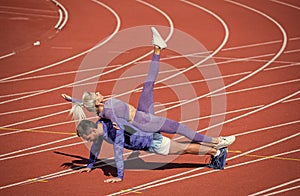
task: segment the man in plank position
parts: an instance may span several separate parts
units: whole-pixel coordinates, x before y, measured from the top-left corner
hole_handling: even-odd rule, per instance
[[[95,123],[88,120],[81,120],[77,127],[77,135],[87,141],[93,142],[90,151],[90,155],[87,167],[79,170],[79,172],[90,172],[95,164],[100,151],[103,140],[107,141],[109,143],[113,144],[114,148],[114,154],[117,170],[117,176],[106,180],[103,182],[109,183],[113,183],[122,181],[124,176],[124,169],[123,150],[124,148],[132,150],[141,150],[162,155],[179,155],[183,154],[206,155],[211,155],[211,162],[207,166],[216,169],[224,169],[227,155],[227,147],[222,145],[219,149],[202,145],[198,143],[187,143],[174,141],[158,133],[148,133],[140,130],[124,120],[120,119],[120,129],[116,129],[111,121],[106,119],[101,119]]]

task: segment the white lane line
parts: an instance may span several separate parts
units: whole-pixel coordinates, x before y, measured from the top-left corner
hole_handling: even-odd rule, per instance
[[[150,52],[130,62],[126,64],[116,68],[116,69],[111,70],[105,73],[100,74],[100,75],[104,75],[110,73],[127,66],[132,63],[141,59],[149,55],[150,54],[152,54],[152,51],[150,51]],[[38,93],[33,94],[19,98],[14,99],[17,100],[27,97],[25,98],[41,94],[45,92],[50,92],[55,90],[60,89],[67,86],[67,85],[63,85],[65,86],[62,86],[48,90]],[[166,41],[171,38],[172,34],[173,34],[174,28],[172,21],[169,18],[171,29],[167,38],[166,37]],[[82,82],[99,76],[99,73],[98,75],[78,81],[74,83],[70,83],[73,84],[74,84]],[[17,133],[21,133],[22,131],[21,129],[20,131],[10,132],[11,133],[0,134],[0,136],[5,135]],[[14,100],[8,100],[0,103],[0,104],[7,103],[12,101]],[[161,10],[157,9],[159,12],[164,13]],[[7,125],[4,127],[8,126],[12,126],[10,125]],[[94,1],[94,2],[98,2],[99,3],[98,1]],[[67,84],[69,85],[71,84]],[[21,123],[20,121],[19,123]]]
[[[1,56],[0,55],[0,60],[6,58],[10,56],[12,56],[16,54],[15,52],[11,52],[11,53]]]
[[[262,46],[269,45],[277,44],[282,42],[282,40],[272,40],[274,41],[269,41],[260,43],[256,43],[243,46],[237,46],[223,49],[222,51],[232,50],[236,50],[248,48],[253,47],[258,47]]]
[[[224,46],[227,42],[229,37],[229,33],[228,28],[225,22],[217,15],[209,10],[197,5],[197,7],[198,8],[210,14],[214,17],[221,23],[224,28],[225,32],[225,34],[224,38],[222,42],[217,49],[212,52],[213,53],[208,56],[207,56],[202,60],[192,66],[189,67],[170,76],[158,81],[156,81],[156,83],[160,83],[173,78],[186,72],[200,65],[208,60],[218,53]],[[115,98],[120,97],[131,93],[142,89],[142,87],[140,88],[134,89],[130,91],[125,92],[114,96]],[[196,6],[195,4],[192,5],[194,5]]]
[[[293,5],[289,3],[279,1],[275,0],[270,0],[270,1],[280,4],[290,7],[295,9],[300,10],[300,7]]]
[[[11,76],[4,78],[0,79],[0,83],[1,82],[11,79],[26,75],[33,73],[50,68],[61,64],[72,60],[84,55],[105,44],[109,41],[116,35],[120,28],[120,19],[116,12],[109,7],[103,3],[94,0],[90,0],[92,1],[100,5],[101,5],[110,11],[115,17],[117,21],[117,24],[115,29],[113,33],[110,35],[103,41],[97,45],[83,52],[73,56],[60,61],[43,67],[37,69],[22,73]]]
[[[53,14],[57,12],[53,10],[38,9],[30,8],[20,7],[4,6],[0,6],[0,8],[5,9],[19,10],[26,11],[41,12],[49,13],[53,13]]]
[[[227,0],[225,1],[232,3],[250,10],[259,14],[270,20],[281,30],[283,37],[283,43],[280,49],[274,57],[267,63],[258,69],[254,71],[250,74],[238,80],[219,89],[213,91],[206,94],[187,101],[179,105],[182,105],[198,100],[202,98],[221,91],[233,86],[249,78],[258,73],[264,69],[276,60],[283,52],[287,44],[287,35],[285,31],[281,25],[279,23],[269,16],[259,11],[241,4]],[[163,112],[177,107],[179,106],[177,105],[158,111],[157,113]],[[199,5],[193,4],[190,5],[198,6]],[[185,2],[187,1],[182,1]]]
[[[30,91],[24,92],[24,91],[19,93],[9,94],[1,95],[0,98],[4,98],[17,96],[21,96],[30,94],[45,91],[43,90],[33,90],[35,91]]]
[[[188,122],[200,120],[213,117],[216,116],[222,115],[235,113],[243,111],[251,110],[254,109],[261,108],[265,105],[258,105],[256,106],[249,107],[245,108],[242,108],[235,110],[228,111],[224,113],[215,114],[201,117],[192,119],[190,119],[180,122],[182,123],[186,123]],[[48,125],[40,127],[33,128],[29,130],[37,129],[54,126],[59,125],[59,124],[51,124],[53,125]],[[6,134],[13,133],[11,134],[16,133],[23,132],[30,129],[26,129],[27,130],[22,130],[13,132],[9,132]],[[61,123],[60,124],[66,124],[74,122],[75,121],[70,121]],[[244,135],[246,134],[250,134],[247,132],[245,133],[237,134],[236,136]],[[299,123],[300,121],[294,121],[290,123],[291,124]],[[177,101],[175,102],[170,102],[169,104],[173,104],[182,101]],[[275,127],[267,127],[266,129],[278,128],[277,127],[277,126]],[[284,126],[289,125],[289,124],[281,124],[281,126]],[[294,99],[291,101],[298,101],[300,98],[298,99]],[[182,138],[184,137],[179,137],[174,140],[177,140]],[[201,130],[197,132],[201,132],[205,130]],[[164,105],[169,105],[167,104],[169,103],[165,103]],[[281,102],[284,103],[288,101],[286,101]],[[12,154],[16,153],[14,152],[10,153]],[[263,130],[258,130],[261,131]],[[15,151],[18,152],[20,151]],[[252,130],[251,132],[253,132]],[[35,148],[34,146],[33,148]],[[23,149],[22,151],[24,151]]]
[[[78,142],[65,145],[58,146],[50,148],[37,151],[31,152],[26,153],[12,156],[8,157],[0,158],[0,161],[9,160],[15,158],[23,157],[25,156],[32,155],[40,153],[49,151],[54,150],[60,149],[62,148],[66,148],[68,147],[77,145],[86,143],[88,142],[82,141],[80,142]],[[76,135],[75,137],[77,137]]]
[[[222,43],[216,51],[208,57],[214,56],[213,55],[215,54],[224,46],[228,39],[228,28],[227,28],[225,23],[217,16],[213,13],[208,10],[205,9],[200,7],[200,9],[202,9],[207,12],[213,15],[223,24],[226,31],[225,39],[224,39]],[[172,78],[189,70],[190,69],[185,69],[187,70],[182,71],[179,73],[175,74],[160,81],[158,82],[161,82]],[[203,60],[205,61],[201,61],[193,66],[192,67],[192,68],[203,62],[204,62],[208,59],[207,58]],[[18,131],[14,132],[6,133],[5,135],[10,134],[23,132],[21,131]],[[169,35],[167,39],[169,39],[171,35],[172,31],[173,33],[173,28],[172,28]],[[6,103],[7,102],[11,102],[11,100],[9,100],[7,101],[1,102],[0,104]],[[170,26],[173,27],[173,25],[171,20],[169,20],[170,22]],[[0,136],[1,136],[5,134],[0,134]],[[124,65],[122,66],[126,66],[128,65]],[[160,10],[159,10],[160,12],[162,11]],[[120,96],[124,94],[119,95]],[[115,70],[110,70],[113,71]],[[35,93],[34,95],[36,95]],[[28,95],[27,97],[29,97]]]
[[[284,189],[270,193],[263,195],[265,196],[269,196],[278,194],[289,191],[293,190],[298,189],[300,188],[300,185],[299,185],[289,188]]]
[[[276,85],[285,84],[299,81],[297,80],[290,80],[292,81],[287,81],[279,83],[278,83],[267,85],[255,87],[250,88],[246,89],[238,90],[238,92],[242,92],[248,90],[258,89],[261,88],[270,87]],[[49,114],[49,115],[45,117],[45,116],[40,117],[36,119],[27,120],[27,121],[18,122],[17,124],[22,124],[25,123],[33,121],[44,118],[51,116],[53,116],[57,114],[61,114],[59,113],[54,114],[56,113],[52,114]],[[0,135],[0,136],[5,135],[13,134],[14,133],[19,133],[23,131],[14,131],[16,132],[12,132],[1,134]],[[4,127],[10,127],[16,125],[16,124],[12,124],[3,126]],[[187,101],[185,100],[181,100],[179,104],[179,105]],[[228,91],[227,94],[233,93],[237,93],[235,91],[233,92]],[[162,87],[157,87],[159,88],[154,88],[157,90],[161,88]],[[32,111],[29,109],[25,110],[28,111]],[[176,84],[179,85],[183,85],[181,84]],[[200,81],[196,81],[194,82],[198,82]],[[65,112],[67,111],[69,110],[65,110]],[[45,108],[44,106],[43,108]],[[20,110],[19,112],[21,112]],[[1,112],[0,114],[1,116]]]
[[[166,42],[170,40],[172,35],[173,35],[174,31],[174,24],[172,20],[165,12],[151,4],[141,0],[136,0],[136,1],[149,7],[155,10],[163,15],[168,21],[170,27],[170,31],[168,36],[167,37],[165,41],[166,41]]]
[[[64,6],[62,4],[55,0],[50,0],[53,2],[62,10],[64,17],[64,19],[61,24],[60,22],[56,28],[58,30],[62,30],[65,26],[68,20],[69,16],[68,17],[68,12]]]
[[[198,171],[203,169],[203,167],[199,167],[185,172],[180,173],[161,179],[144,184],[137,186],[133,187],[132,189],[136,191],[146,190],[152,188],[180,181],[200,176],[211,173],[218,172],[218,170],[211,170],[204,172],[191,175],[179,178],[177,177],[190,173]],[[266,148],[285,141],[293,138],[298,136],[300,133],[297,133],[279,140],[260,147],[258,148],[253,149],[246,152],[241,156],[243,156],[262,149]],[[239,163],[231,166],[227,166],[225,169],[227,170],[233,168],[239,167],[241,166],[250,164],[264,160],[270,159],[271,155],[270,157],[267,157],[246,162]],[[300,151],[300,149],[299,149],[292,151],[275,155],[272,155],[272,157],[282,156],[287,154],[294,153]],[[109,194],[111,196],[122,194],[124,194],[124,191],[120,191],[115,193]],[[232,160],[239,157],[236,156],[229,159]],[[168,180],[172,178],[175,178],[172,180]],[[125,194],[129,194],[127,193],[129,192],[126,193]]]
[[[190,119],[183,121],[180,123],[184,123],[198,120],[203,119],[209,118],[213,116],[223,115],[228,114],[237,113],[237,112],[249,110],[254,108],[256,108],[254,109],[263,107],[263,105],[258,105],[260,106],[256,106],[234,110],[230,111],[220,114],[216,114],[202,117],[198,118]],[[273,126],[271,126],[260,129],[253,130],[245,132],[239,134],[235,134],[235,136],[248,135],[246,134],[255,133],[261,131],[267,130],[268,129],[272,129],[284,126],[291,125],[295,124],[300,123],[300,119],[299,121],[294,121],[277,125]],[[50,144],[52,143],[46,143],[41,145],[40,145],[15,151],[14,152],[6,153],[5,155],[1,155],[0,157],[9,155],[25,151],[37,148],[41,146],[45,146]],[[174,138],[174,140],[178,140],[184,137],[180,136],[177,136],[179,137]],[[72,122],[74,121],[69,121]],[[202,131],[197,131],[200,132]]]
[[[296,98],[288,100],[287,100],[282,103],[286,103],[295,101],[299,101],[300,99],[300,98]]]
[[[232,58],[232,60],[231,60],[220,62],[217,64],[220,65],[238,61],[249,61],[249,60],[253,61],[257,61],[256,58],[271,56],[275,54],[264,54],[266,55],[261,55],[249,57],[241,58]],[[213,80],[223,78],[227,78],[236,76],[245,75],[251,73],[251,71],[247,72],[244,72],[217,77],[213,78],[209,78],[205,80],[199,80],[191,81],[191,83],[195,83],[205,81]],[[98,70],[103,68],[96,68],[94,69],[90,69],[78,71],[74,71],[61,73],[45,75],[39,76],[38,78],[55,76],[67,74],[72,74],[78,72],[82,72],[93,71]],[[134,78],[143,77],[147,75],[148,74],[139,74],[141,75],[136,75],[128,77],[116,78],[112,79],[102,80],[101,83],[116,81],[119,80],[133,79]],[[300,61],[299,63],[295,63],[284,65],[268,68],[267,68],[262,71],[267,71],[286,68],[300,65]],[[24,92],[20,93],[10,94],[0,96],[0,98],[10,97],[13,96],[30,94],[45,91],[47,90],[43,89],[41,90]],[[27,78],[10,80],[8,82],[13,82],[30,79],[37,79],[33,77],[29,77],[31,78]],[[96,82],[93,82],[75,85],[73,86],[82,86],[100,83],[100,81]],[[171,71],[165,70],[167,71],[160,71],[159,74],[173,72],[176,70],[169,70]],[[211,64],[205,64],[198,67],[201,67],[216,65],[210,63]],[[160,88],[155,88],[157,89],[166,88],[168,87],[158,87]],[[179,71],[184,69],[186,68],[182,68],[177,70],[179,70]],[[185,84],[183,83],[179,83],[178,86],[181,84]],[[114,66],[118,68],[119,65]],[[142,90],[137,90],[137,92],[138,92]],[[262,61],[266,62],[265,60]],[[168,58],[169,59],[173,57]],[[173,85],[176,86],[176,84]]]
[[[290,41],[295,41],[300,40],[300,37],[293,37],[295,38],[290,38]]]
[[[22,124],[27,123],[38,120],[44,119],[49,117],[54,116],[65,113],[69,112],[69,108],[68,110],[64,110],[59,112],[54,113],[43,116],[42,116],[35,118],[34,118],[20,122],[15,123],[3,126],[1,127],[6,128]],[[0,134],[0,136],[2,136],[10,133],[3,133],[5,134]]]
[[[59,76],[71,74],[75,74],[83,72],[88,72],[99,71],[105,69],[105,67],[96,67],[98,68],[93,68],[87,69],[77,70],[65,72],[60,72],[51,74],[39,75],[30,77],[26,77],[14,79],[8,80],[1,82],[0,83],[5,83],[21,81],[34,79],[43,78],[51,77],[55,76]],[[121,65],[117,64],[119,65],[114,65],[110,66],[111,68],[120,67]],[[71,84],[70,85],[71,87]]]
[[[15,15],[30,16],[37,17],[41,18],[39,17],[48,18],[58,18],[57,16],[51,15],[40,14],[30,13],[22,13],[18,12],[6,11],[0,11],[0,14],[8,14]]]
[[[268,71],[272,70],[279,69],[287,68],[300,65],[300,62],[296,63],[294,63],[280,66],[274,67],[270,67],[266,69],[262,70],[264,71]]]
[[[299,90],[283,98],[268,104],[251,111],[246,113],[232,118],[224,121],[225,122],[218,123],[205,128],[197,131],[197,132],[201,132],[212,129],[213,128],[221,126],[230,122],[232,122],[245,117],[251,115],[260,111],[266,109],[282,102],[289,99],[290,98],[295,96],[299,94],[300,94],[300,90]],[[183,136],[180,136],[179,139],[184,138]]]
[[[198,118],[193,119],[189,119],[185,121],[180,122],[182,123],[189,122],[198,120],[203,119],[209,118],[215,116],[226,114],[230,114],[235,113],[242,111],[249,110],[255,108],[262,107],[263,105],[261,106],[257,106],[246,108],[239,109],[219,114],[205,116]],[[46,143],[39,145],[23,149],[19,150],[4,154],[0,155],[0,157],[6,156],[14,154],[25,151],[30,150],[44,146],[46,146],[52,144],[51,141],[50,143]],[[54,141],[54,143],[60,142],[65,140],[63,138],[62,140]],[[170,102],[170,104],[173,104],[178,102]],[[69,121],[69,123],[75,122],[73,121]],[[72,137],[69,138],[76,138],[76,136]],[[163,104],[166,105],[168,104]],[[1,126],[0,129],[2,128]],[[34,129],[29,129],[32,130]],[[29,130],[28,128],[27,130]]]
[[[0,157],[3,157],[18,153],[34,149],[49,145],[65,141],[79,137],[77,136],[72,136],[70,137],[65,138],[58,140],[56,140],[51,142],[45,143],[31,147],[22,149],[8,153],[2,154],[1,153]]]
[[[41,75],[37,75],[32,77],[26,77],[8,80],[4,81],[0,81],[0,83],[4,83],[11,82],[27,80],[41,78],[54,76],[61,75],[72,74],[80,72],[84,72],[89,70],[92,71],[104,69],[103,67],[98,67],[100,68],[96,68],[84,70],[76,70],[68,72],[63,72],[52,74]],[[242,61],[251,61],[266,62],[266,60],[253,59],[256,58],[262,57],[266,57],[274,55],[273,53],[263,55],[244,58],[220,57],[216,56],[213,58],[218,59],[239,59]],[[235,50],[241,48],[247,48],[252,47],[255,45],[259,46],[261,45],[265,45],[264,43],[268,44],[273,43],[279,43],[282,41],[280,40],[275,40],[277,41],[265,42],[241,46],[230,48],[225,48],[220,51],[233,50]],[[176,56],[177,55],[173,56],[160,59],[162,60],[166,60],[170,59],[187,57],[192,56],[198,57],[202,53],[193,53],[195,54],[191,54]],[[72,47],[56,47],[54,46],[51,48],[56,49],[72,49]],[[275,60],[274,63],[297,63],[295,62],[291,62]],[[296,38],[292,38],[288,40],[298,40],[297,36]],[[294,52],[296,51],[286,51],[283,53],[287,53]],[[11,56],[9,55],[13,55],[16,53],[12,53],[7,55]],[[209,51],[210,54],[213,51]],[[117,66],[121,66],[119,65],[114,65]],[[6,56],[2,57],[5,58],[5,57]],[[201,56],[199,57],[204,57],[202,56]],[[147,62],[145,61],[144,61],[142,62]],[[252,58],[250,59],[247,58]]]
[[[128,66],[129,65],[138,61],[152,54],[152,50],[144,55],[139,57],[134,60],[123,65],[117,68],[107,71],[108,72],[98,74],[91,77],[80,80],[72,83],[61,86],[47,90],[43,92],[33,94],[22,97],[17,98],[0,102],[0,104],[3,104],[11,102],[18,100],[19,100],[31,97],[45,93],[51,92],[57,90],[67,87],[73,84],[76,85],[76,84],[91,80],[92,79],[97,78],[100,76],[106,75]],[[171,28],[168,37],[167,35],[166,41],[170,39],[175,28]],[[98,3],[100,2],[96,1],[94,2],[98,2]],[[171,26],[172,27],[172,24],[170,24]]]
[[[300,52],[300,49],[293,49],[295,50],[291,50],[287,52],[285,53],[287,54],[292,53],[296,53]]]
[[[73,174],[78,172],[71,169],[68,169],[49,174],[42,176],[36,178],[46,180],[57,178],[60,177],[67,175]],[[31,181],[26,180],[24,181],[23,181],[15,183],[0,187],[0,189],[8,188],[11,187],[24,184],[30,183]],[[187,172],[182,173],[184,174],[178,174],[161,179],[154,182],[155,183],[160,182],[164,180],[168,180],[168,179],[176,177],[189,173],[192,173],[189,171]],[[151,155],[153,154],[147,154],[142,156],[141,157],[153,156]],[[284,123],[287,125],[294,124],[291,122],[287,123]],[[109,157],[111,158],[107,158],[107,160],[111,160],[115,157]],[[272,127],[281,127],[281,125],[276,125]],[[264,130],[267,128],[261,128],[261,129],[257,131]],[[248,134],[253,133],[255,132],[252,131],[250,132],[248,132]],[[132,159],[127,159],[129,160],[133,160],[137,158],[130,158]],[[100,168],[106,165],[110,165],[108,164],[106,164],[99,167]],[[144,186],[154,183],[150,182],[152,183],[148,183]],[[127,155],[131,153],[130,151],[129,153],[123,154],[126,155]],[[97,163],[101,162],[99,161],[95,162]],[[135,188],[139,188],[141,187],[137,187]],[[198,168],[197,169],[198,171]]]
[[[0,116],[12,114],[17,113],[26,112],[30,111],[31,112],[34,110],[44,109],[47,108],[59,106],[70,104],[69,102],[62,102],[64,103],[60,103],[48,105],[40,106],[31,108],[27,108],[22,110],[15,110],[7,112],[4,112],[0,113]]]
[[[208,13],[218,20],[222,25],[225,31],[225,34],[222,42],[217,49],[216,49],[208,56],[194,65],[169,77],[167,77],[159,81],[157,81],[157,83],[161,83],[172,78],[182,74],[202,64],[213,57],[214,56],[223,49],[225,45],[228,41],[229,37],[229,30],[227,24],[222,20],[223,19],[213,12],[205,8],[193,3],[186,1],[183,0],[182,2],[189,4]]]
[[[253,113],[253,111],[246,114],[248,115],[256,112],[256,111],[260,111],[261,109],[260,107],[259,109],[254,111]],[[239,118],[235,118],[235,120],[241,118],[240,116]],[[244,115],[242,116],[243,118],[244,116]],[[226,121],[229,122],[231,121]],[[220,125],[219,123],[218,126]],[[211,128],[210,126],[209,128]],[[263,108],[264,108],[264,107],[263,106]],[[245,115],[245,116],[246,116],[246,115]]]
[[[300,181],[300,178],[297,178],[297,179],[289,181],[285,183],[283,183],[279,185],[263,190],[249,195],[250,196],[255,196],[271,191],[275,189],[280,188],[287,185],[295,183]]]
[[[252,87],[236,90],[232,91],[228,91],[224,93],[222,93],[210,95],[210,97],[216,96],[220,96],[225,94],[227,95],[231,94],[244,92],[246,91],[257,90],[259,89],[272,87],[276,86],[289,84],[294,83],[296,83],[300,81],[300,79],[295,79],[291,80],[279,82],[268,84]]]
[[[70,124],[68,123],[73,123],[76,121],[63,121],[63,122],[51,124],[47,124],[42,126],[30,128],[18,130],[19,131],[9,132],[1,134],[0,135],[1,136],[9,135],[19,133],[26,132],[30,132],[32,130],[37,130],[47,128],[63,125]],[[86,119],[96,120],[99,118],[96,116],[94,117],[88,118]]]
[[[36,180],[38,179],[42,180],[43,179],[47,179],[47,180],[72,174],[77,173],[79,172],[76,170],[74,172],[74,169],[76,169],[83,168],[81,167],[75,167],[77,168],[72,169],[68,169],[53,173],[42,176],[35,178]],[[15,183],[0,187],[0,190],[20,185],[24,185],[26,184],[33,183],[36,181],[34,180],[28,179],[30,180],[26,180],[19,182]],[[113,157],[103,160],[102,161],[109,161],[113,159],[115,157]],[[130,151],[129,153],[125,153],[124,155],[128,155],[132,153]],[[102,166],[109,165],[111,164],[107,163]],[[101,161],[99,161],[95,162],[97,163]],[[86,163],[85,167],[87,165]]]
[[[54,28],[57,29],[61,23],[63,19],[63,11],[62,13],[61,9],[58,10],[59,15],[59,19],[56,24]]]
[[[259,69],[253,72],[254,73],[256,73],[260,71],[266,67],[270,64],[277,58],[282,54],[286,46],[287,42],[287,36],[285,31],[281,26],[279,23],[269,16],[259,11],[245,5],[230,1],[226,1],[229,2],[253,11],[267,18],[272,21],[272,22],[278,26],[282,33],[284,38],[282,46],[278,53],[267,63]],[[238,119],[247,115],[249,115],[264,109],[270,107],[276,103],[276,102],[270,104],[258,109],[251,112],[246,113],[246,115],[242,115],[232,119],[225,121],[224,123],[226,122],[230,122],[234,120]],[[238,82],[242,81],[252,76],[250,73],[249,75],[236,82]],[[290,96],[294,96],[298,94],[299,92],[299,91],[295,93]],[[226,86],[232,86],[237,83],[231,83],[233,84]],[[281,100],[279,101],[283,101],[287,99],[287,97]],[[208,128],[207,129],[214,127],[216,126],[212,126]],[[219,123],[222,124],[224,124],[223,123]],[[218,90],[217,92],[219,92]]]
[[[264,56],[271,56],[274,54],[265,54],[267,55],[262,55],[249,57],[241,58],[232,58],[232,60],[225,61],[221,62],[218,63],[218,65],[226,64],[231,62],[242,61],[247,61],[251,60],[252,61],[256,61],[256,57],[257,58]],[[213,78],[209,78],[205,80],[199,80],[191,81],[190,84],[195,83],[213,80],[223,78],[227,78],[236,76],[245,75],[251,73],[251,71],[247,72],[244,72],[217,77]],[[30,91],[18,93],[2,95],[0,98],[10,97],[35,93],[46,91],[45,89],[41,89],[43,90]],[[148,74],[139,74],[141,75],[129,76],[131,77],[113,78],[115,79],[102,80],[101,82],[102,83],[115,81],[120,80],[132,79],[134,78],[143,77],[147,75]],[[263,71],[267,71],[286,68],[300,65],[300,61],[299,63],[295,63],[284,65],[268,68],[264,69]],[[40,78],[44,77],[59,76],[57,75],[72,74],[80,71],[72,71],[70,72],[66,72],[62,73],[52,74],[40,76]],[[82,86],[101,83],[100,80],[96,82],[87,83],[75,85],[72,87],[78,86]],[[33,78],[29,77],[31,78],[16,79],[8,81],[9,82],[13,81],[17,81],[36,78],[32,77]],[[161,74],[170,72],[174,72],[176,70],[169,70],[171,71],[165,70],[167,71],[160,71],[159,74]],[[90,71],[94,71],[99,69],[101,68],[94,68],[96,69],[80,70],[83,72]],[[172,85],[171,85],[167,87],[175,86],[179,86],[184,84],[186,83],[179,83]],[[201,67],[213,65],[215,64],[203,64],[205,65],[201,65]],[[158,89],[168,88],[164,86],[161,87],[155,88]],[[178,69],[178,70],[182,70],[185,68],[180,68],[182,69]],[[137,92],[138,92],[142,90],[137,90]],[[118,66],[117,64],[116,67]]]
[[[300,123],[300,120],[294,120],[296,121],[292,121],[285,123],[274,125],[267,127],[257,129],[243,132],[236,134],[233,135],[237,137],[250,134],[254,133],[258,133],[259,132],[268,130],[282,127],[296,124]]]

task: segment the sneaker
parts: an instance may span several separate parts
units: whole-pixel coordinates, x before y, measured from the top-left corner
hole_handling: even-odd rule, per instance
[[[151,27],[152,33],[153,35],[152,40],[152,44],[160,48],[161,50],[166,48],[167,46],[166,42],[164,40],[160,35],[156,28],[155,27]]]
[[[234,142],[236,138],[235,136],[231,136],[225,137],[220,136],[219,139],[219,143],[214,145],[214,146],[216,149],[220,149],[226,147],[230,145]]]
[[[217,156],[211,156],[211,161],[207,166],[210,168],[216,169],[223,170],[226,164],[227,152],[227,148],[220,148],[222,149],[218,149],[220,150],[220,154]]]
[[[61,94],[62,97],[67,101],[72,102],[72,98],[69,96],[65,94]]]

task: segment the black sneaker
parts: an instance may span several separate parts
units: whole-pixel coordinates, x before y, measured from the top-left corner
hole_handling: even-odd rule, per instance
[[[224,148],[218,149],[220,150],[220,154],[219,155],[215,157],[216,156],[211,156],[211,161],[208,165],[209,169],[210,168],[216,169],[223,170],[226,164],[227,153],[227,149],[226,147]]]

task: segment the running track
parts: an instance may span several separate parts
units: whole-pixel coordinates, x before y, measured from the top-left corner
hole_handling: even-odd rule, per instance
[[[299,112],[300,86],[299,50],[300,42],[300,2],[295,0],[274,0],[178,1],[168,0],[162,1],[72,0],[59,0],[59,5],[49,0],[12,0],[0,2],[1,38],[0,56],[1,68],[0,78],[1,92],[0,96],[1,184],[0,195],[120,195],[124,194],[161,195],[296,195],[300,194]],[[75,125],[68,115],[69,104],[64,102],[60,97],[61,93],[72,94],[72,84],[78,69],[85,56],[95,47],[104,49],[122,30],[143,25],[165,26],[169,30],[162,35],[172,44],[176,38],[173,30],[177,29],[191,35],[207,49],[211,58],[217,63],[221,78],[211,78],[202,75],[197,68],[205,66],[210,67],[213,63],[203,60],[202,50],[178,55],[170,50],[163,51],[162,62],[173,66],[178,70],[162,70],[159,79],[176,81],[173,85],[156,84],[156,99],[161,105],[156,107],[156,112],[192,126],[200,132],[221,129],[221,135],[237,135],[237,141],[230,147],[227,167],[222,171],[211,170],[200,165],[208,161],[208,157],[187,155],[171,158],[141,153],[139,157],[126,161],[125,180],[120,184],[104,184],[103,180],[115,172],[114,168],[102,163],[93,172],[80,174],[69,168],[84,165],[88,156],[88,150],[80,138],[74,135]],[[110,89],[119,81],[129,82],[136,79],[143,82],[144,74],[125,78],[123,74],[135,65],[134,60],[146,54],[151,50],[150,46],[131,50],[121,55],[107,67],[91,71],[82,70],[94,75],[101,71],[108,72],[98,83],[106,96],[113,93]],[[212,100],[225,98],[226,111],[211,112],[213,107]],[[201,113],[197,116],[184,112],[182,117],[180,108],[189,106],[200,107]],[[189,88],[195,89],[195,95],[179,100],[177,93]],[[225,83],[219,88],[212,90],[205,84],[209,81],[221,81]],[[109,159],[112,155],[109,151],[110,146],[105,144],[100,156],[104,159]],[[176,75],[180,70],[186,77],[189,82],[179,81],[180,75]],[[135,106],[139,93],[133,93],[130,100]],[[191,55],[196,63],[186,62],[184,55]],[[151,58],[147,55],[137,61],[146,61]],[[149,169],[159,164],[165,165],[154,170]],[[124,159],[134,156],[127,151]],[[189,49],[184,39],[181,46]],[[221,122],[214,122],[218,117],[223,118]],[[40,45],[34,46],[35,41],[40,41]]]

